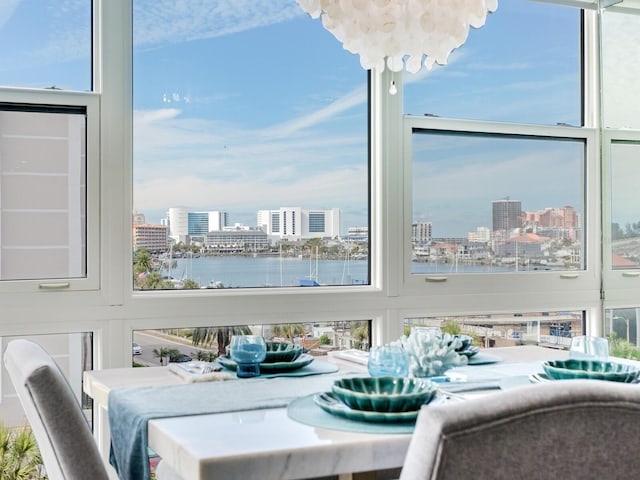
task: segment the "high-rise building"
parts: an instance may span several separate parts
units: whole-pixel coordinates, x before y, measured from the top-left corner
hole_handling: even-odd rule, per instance
[[[227,212],[221,211],[189,211],[188,209],[179,207],[171,207],[168,214],[169,236],[177,242],[181,241],[185,243],[194,238],[202,242],[209,231],[221,231],[229,222],[229,217]]]
[[[143,223],[137,223],[133,222],[133,249],[136,250],[145,249],[151,252],[163,252],[167,250],[168,246],[168,230],[166,226],[160,225],[154,225]]]
[[[412,224],[412,242],[415,244],[425,244],[429,242],[432,238],[432,222],[418,222]]]
[[[499,231],[504,231],[508,232],[522,226],[522,214],[521,201],[511,200],[508,197],[504,199],[492,201],[492,229],[494,232]]]
[[[296,240],[310,238],[333,238],[340,235],[341,227],[341,212],[337,207],[330,210],[305,210],[299,207],[282,207],[277,210],[261,210],[257,212],[257,226],[269,235],[288,240]]]

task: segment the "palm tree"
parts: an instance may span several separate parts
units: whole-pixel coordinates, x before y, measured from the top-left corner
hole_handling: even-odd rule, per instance
[[[215,360],[216,356],[214,352],[202,350],[198,350],[195,354],[197,360],[207,362],[211,362]]]
[[[276,324],[271,326],[271,331],[273,334],[275,336],[287,338],[293,344],[295,337],[306,334],[306,330],[303,324],[297,323],[295,324]]]
[[[4,480],[33,480],[46,479],[42,460],[37,443],[30,428],[24,427],[17,429],[11,429],[0,422],[0,477]]]
[[[218,356],[226,354],[226,346],[229,345],[231,337],[234,335],[249,335],[252,333],[248,326],[244,325],[243,326],[221,327],[200,327],[194,328],[192,338],[193,345],[198,346],[210,347],[217,346]]]
[[[164,365],[164,358],[169,358],[172,350],[166,347],[162,347],[158,349],[154,349],[153,352],[154,357],[159,358],[160,360],[161,365]]]

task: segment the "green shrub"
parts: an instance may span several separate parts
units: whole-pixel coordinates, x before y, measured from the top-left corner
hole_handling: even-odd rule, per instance
[[[0,421],[0,478],[4,480],[40,480],[47,479],[38,446],[30,427],[26,426],[17,428],[10,428]]]

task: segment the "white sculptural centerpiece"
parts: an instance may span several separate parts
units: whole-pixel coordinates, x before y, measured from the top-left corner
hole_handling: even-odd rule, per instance
[[[406,70],[411,73],[417,73],[423,65],[430,70],[434,63],[445,65],[450,53],[466,41],[470,27],[479,28],[485,24],[487,14],[497,10],[498,0],[296,0],[302,9],[313,18],[321,17],[324,27],[338,39],[349,52],[359,54],[362,68],[383,71],[386,67],[395,72],[401,71],[406,61]]]
[[[462,345],[462,341],[456,336],[446,333],[440,335],[434,332],[424,331],[414,331],[408,336],[402,336],[400,340],[392,343],[401,345],[407,351],[409,358],[409,376],[416,377],[431,377],[443,375],[448,370],[454,367],[466,365],[468,361],[467,357],[456,352]]]

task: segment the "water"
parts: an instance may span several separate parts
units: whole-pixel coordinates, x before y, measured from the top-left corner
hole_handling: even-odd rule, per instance
[[[219,282],[226,288],[248,287],[283,286],[299,286],[302,280],[313,280],[322,285],[341,285],[368,284],[368,262],[364,260],[310,260],[306,258],[287,257],[282,259],[276,256],[272,257],[215,256],[194,258],[176,259],[177,265],[170,272],[171,276],[177,279],[191,279],[197,282],[202,286]],[[168,274],[168,270],[162,270],[164,275]]]
[[[163,270],[163,275],[168,275],[181,280],[191,279],[197,282],[203,287],[217,283],[227,288],[300,286],[301,281],[315,281],[321,285],[351,285],[368,283],[368,260],[311,260],[307,258],[267,256],[214,256],[204,257],[176,259],[177,265],[170,272]],[[496,265],[462,264],[457,265],[432,263],[412,262],[412,273],[417,274],[444,273],[494,273],[514,271],[514,266]],[[522,271],[528,271],[524,267],[520,267]]]

